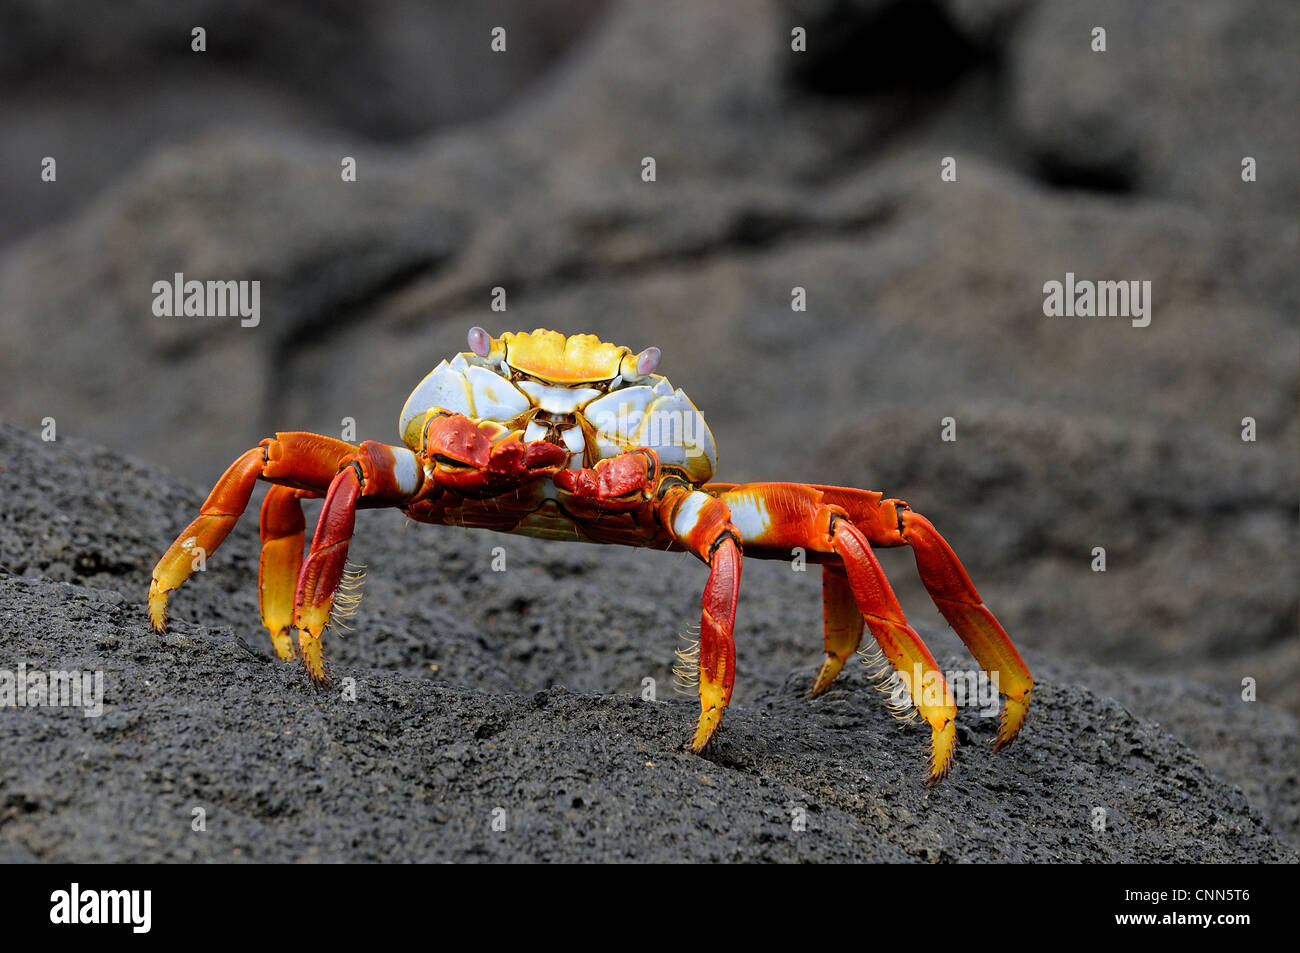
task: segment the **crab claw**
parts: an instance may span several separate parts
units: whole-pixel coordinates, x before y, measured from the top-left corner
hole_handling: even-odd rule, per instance
[[[546,469],[561,466],[568,460],[568,450],[556,444],[545,441],[536,441],[526,445],[523,461],[523,465],[526,469],[533,470]]]
[[[568,458],[568,449],[545,441],[524,442],[518,433],[510,431],[501,424],[489,421],[477,422],[461,414],[443,413],[429,421],[426,429],[423,455],[436,466],[434,478],[441,487],[467,496],[481,496],[510,491],[543,474],[563,466]]]
[[[588,499],[604,501],[620,500],[628,505],[639,505],[643,495],[648,495],[655,487],[656,465],[645,452],[633,452],[600,461],[592,468],[561,470],[553,475],[553,482],[563,490]]]

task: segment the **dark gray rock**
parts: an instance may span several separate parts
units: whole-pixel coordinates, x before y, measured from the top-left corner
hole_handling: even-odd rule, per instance
[[[344,155],[374,150],[377,144],[407,141],[437,127],[492,114],[529,86],[600,17],[602,0],[492,0],[483,3],[430,5],[412,0],[378,0],[360,5],[330,0],[273,4],[223,0],[124,0],[110,8],[90,1],[49,5],[35,0],[7,0],[0,8],[0,74],[7,90],[0,114],[7,135],[0,142],[0,246],[32,230],[80,213],[100,190],[111,187],[152,152],[198,136],[231,136],[255,130],[266,136],[324,136],[337,139]],[[39,179],[41,157],[49,155],[58,160],[58,186]],[[508,53],[490,51],[490,29],[499,25],[508,29]],[[206,29],[206,52],[193,52],[191,30]]]
[[[1052,176],[1065,183],[1094,184],[1215,207],[1220,225],[1235,232],[1295,201],[1297,182],[1295,136],[1277,108],[1296,101],[1300,79],[1277,66],[1295,51],[1300,14],[1294,6],[1263,1],[1189,6],[1168,0],[1137,4],[1108,0],[1089,4],[1038,3],[1025,14],[1010,49],[1012,116],[1030,151]],[[1241,160],[1253,155],[1260,165],[1257,182],[1243,183]],[[1093,28],[1106,29],[1107,50],[1102,54],[1091,49]]]

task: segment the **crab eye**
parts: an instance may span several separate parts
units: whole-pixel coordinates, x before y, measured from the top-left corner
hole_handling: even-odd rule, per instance
[[[491,337],[484,329],[478,326],[473,326],[468,333],[468,343],[471,351],[481,357],[485,357],[489,354],[491,347]]]
[[[661,353],[660,349],[656,347],[649,347],[642,351],[637,357],[636,370],[638,375],[643,377],[654,373],[657,369],[660,363]]]

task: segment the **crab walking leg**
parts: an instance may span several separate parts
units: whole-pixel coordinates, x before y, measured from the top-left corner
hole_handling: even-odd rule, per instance
[[[259,447],[248,451],[233,463],[218,481],[200,510],[200,515],[187,526],[159,560],[153,571],[148,600],[150,620],[153,630],[161,633],[165,628],[168,593],[181,585],[224,540],[246,508],[254,486],[264,466],[263,452]]]
[[[699,689],[701,712],[690,750],[701,752],[715,735],[732,692],[735,666],[734,625],[741,570],[740,534],[732,524],[727,506],[708,493],[693,489],[674,475],[664,476],[658,456],[652,449],[638,448],[598,462],[595,467],[560,471],[553,475],[554,484],[577,500],[609,512],[635,509],[652,500],[660,525],[668,528],[671,537],[711,567],[702,599],[699,651]]]
[[[294,620],[294,601],[305,541],[305,520],[300,499],[318,494],[274,484],[265,496],[260,515],[260,536],[262,543],[259,568],[259,606],[262,623],[269,631],[274,648],[281,659],[288,660],[294,657],[294,648],[289,632]]]
[[[1011,744],[1023,725],[1027,715],[1033,683],[1032,675],[1003,628],[984,603],[952,549],[928,520],[899,501],[887,500],[881,504],[882,515],[893,513],[899,535],[913,550],[921,580],[940,611],[1006,699],[994,750],[1000,750]]]
[[[344,572],[348,550],[355,526],[355,512],[359,505],[367,508],[404,505],[418,495],[424,483],[424,473],[415,454],[406,448],[365,441],[350,458],[344,461],[330,484],[314,533],[310,551],[299,572],[293,605],[293,619],[297,632],[299,654],[310,677],[319,684],[327,683],[320,636],[329,621],[335,595]]]
[[[329,620],[334,596],[346,565],[347,550],[354,530],[356,505],[361,493],[361,479],[355,467],[345,466],[336,476],[329,489],[314,533],[309,556],[300,568],[294,597],[293,620],[297,631],[299,654],[308,673],[315,683],[324,684],[328,682],[324,667],[320,636]]]
[[[955,745],[956,707],[945,681],[931,653],[907,621],[865,535],[844,515],[831,511],[829,515],[829,534],[833,550],[843,559],[850,585],[861,612],[877,643],[896,671],[905,675],[916,708],[932,728],[932,739],[929,783],[941,781],[948,774]]]
[[[257,479],[308,490],[324,491],[337,471],[340,462],[358,449],[342,441],[310,433],[288,432],[267,439],[238,458],[218,480],[195,520],[179,535],[154,567],[149,595],[149,611],[152,628],[161,633],[165,628],[168,593],[182,585],[196,569],[200,561],[213,554],[229,534],[247,506]]]
[[[847,659],[857,651],[865,630],[865,619],[858,607],[844,566],[827,563],[823,567],[823,595],[825,659],[809,695],[814,698],[829,687],[842,669]]]
[[[742,564],[740,533],[731,522],[728,506],[707,493],[678,486],[669,489],[658,504],[663,525],[670,527],[675,539],[710,566],[710,574],[703,593],[700,632],[699,677],[700,715],[690,750],[698,753],[706,747],[715,735],[733,690],[735,660],[734,627]]]
[[[878,492],[838,487],[818,487],[828,502],[843,507],[873,545],[890,547],[911,546],[920,577],[937,607],[1006,699],[995,747],[998,751],[1012,742],[1026,720],[1033,682],[1032,675],[1001,625],[986,606],[954,552],[929,521],[900,500],[886,499]]]
[[[935,660],[906,619],[867,538],[826,487],[777,483],[742,484],[710,484],[705,488],[729,506],[732,518],[753,554],[768,558],[785,558],[794,546],[839,557],[852,600],[886,658],[908,686],[915,707],[932,728],[930,782],[940,781],[949,769],[955,745],[955,704]],[[815,686],[826,688],[842,666],[838,656],[845,651],[856,626],[854,616],[844,607],[845,597],[838,580],[828,584],[824,575],[824,600],[827,616],[826,643],[828,656]]]

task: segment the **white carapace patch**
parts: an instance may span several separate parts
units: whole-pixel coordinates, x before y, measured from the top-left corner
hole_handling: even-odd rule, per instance
[[[713,497],[701,491],[696,491],[689,494],[680,504],[673,518],[672,528],[675,535],[678,539],[686,539],[698,523],[704,507],[713,501]]]
[[[548,430],[535,420],[529,422],[525,430],[523,438],[525,443],[529,443],[544,439]]]
[[[585,413],[595,432],[595,441],[601,458],[611,457],[641,446],[655,450],[663,464],[684,468],[694,482],[704,482],[712,477],[717,465],[716,445],[702,415],[682,390],[675,388],[664,378],[654,374],[651,385],[642,384],[613,391],[587,405]]]
[[[599,389],[582,387],[572,388],[550,386],[531,381],[519,381],[516,386],[531,400],[532,404],[549,413],[566,414],[577,412],[603,393]]]
[[[726,502],[730,512],[731,522],[744,541],[761,542],[767,531],[771,529],[772,520],[764,500],[755,493],[737,493],[733,491],[726,496]]]
[[[411,393],[399,417],[399,433],[405,437],[407,426],[417,417],[434,408],[439,408],[480,420],[507,422],[528,410],[531,404],[527,396],[519,391],[512,383],[482,363],[470,364],[463,353],[450,360],[441,362]]]
[[[416,388],[405,403],[399,419],[399,432],[406,440],[408,426],[420,416],[436,408],[478,419],[508,424],[532,409],[550,416],[545,422],[529,421],[522,438],[527,442],[544,438],[549,431],[556,431],[570,453],[569,467],[583,467],[588,454],[594,460],[610,458],[643,446],[656,451],[663,465],[681,467],[695,483],[710,480],[717,466],[716,445],[702,415],[682,390],[676,389],[662,376],[651,374],[643,383],[627,386],[617,377],[606,394],[593,387],[563,387],[532,381],[511,382],[505,365],[492,365],[470,351],[439,364]],[[594,434],[594,455],[584,435],[578,416],[584,416]]]
[[[392,447],[391,451],[395,459],[394,474],[395,480],[400,491],[409,496],[415,492],[420,482],[420,472],[416,455],[408,449],[399,447]]]
[[[579,426],[573,426],[562,431],[561,436],[566,446],[571,452],[577,460],[581,461],[583,457],[583,452],[585,448],[585,439]]]

